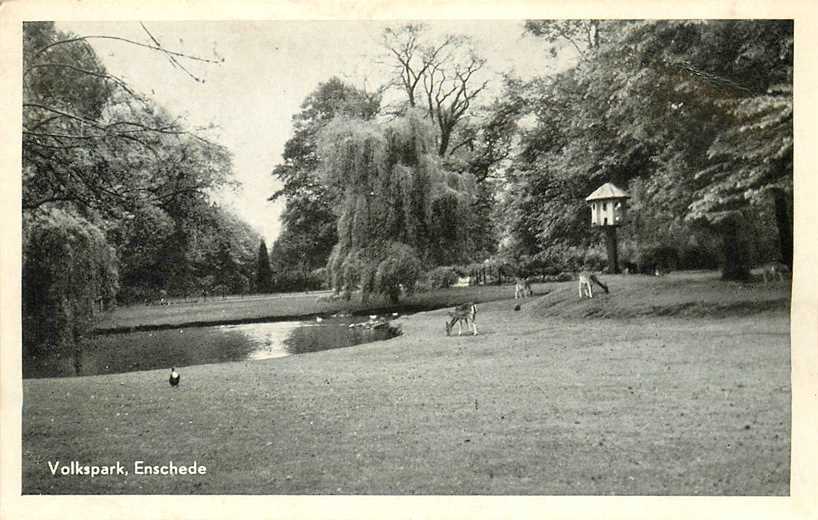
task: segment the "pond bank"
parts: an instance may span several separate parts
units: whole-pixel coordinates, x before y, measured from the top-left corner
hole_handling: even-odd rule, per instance
[[[109,327],[98,327],[92,332],[96,335],[110,335],[137,332],[166,330],[184,328],[244,325],[248,324],[299,321],[303,322],[312,321],[318,318],[324,319],[337,316],[319,312],[317,313],[263,316],[229,319],[217,319],[169,323],[149,323],[136,325]],[[435,310],[442,307],[438,306],[412,305],[398,305],[391,307],[384,307],[370,308],[346,312],[335,313],[355,317],[363,317],[375,314],[388,316],[394,313],[402,315]]]
[[[95,330],[96,334],[109,334],[200,326],[233,325],[279,321],[312,320],[319,316],[323,318],[339,313],[347,313],[354,316],[367,316],[372,314],[413,313],[449,307],[471,301],[479,303],[513,297],[513,286],[476,286],[429,291],[404,298],[393,306],[377,300],[366,305],[353,301],[328,301],[313,294],[281,294],[243,299],[237,298],[223,300],[211,299],[206,302],[181,302],[165,306],[151,306],[137,305],[119,308],[102,316]],[[542,294],[549,290],[545,284],[535,284],[535,293]]]
[[[279,321],[245,324],[196,327],[176,327],[116,334],[98,335],[85,339],[82,348],[70,352],[48,351],[23,355],[23,375],[25,379],[36,378],[90,376],[158,369],[185,368],[197,365],[284,357],[358,345],[391,338],[400,334],[400,328],[385,319],[369,320],[348,316],[305,321]]]

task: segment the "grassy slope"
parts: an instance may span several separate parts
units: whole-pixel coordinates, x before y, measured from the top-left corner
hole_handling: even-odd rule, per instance
[[[630,318],[640,316],[718,317],[747,315],[754,312],[779,310],[789,306],[789,294],[784,283],[780,282],[768,285],[757,283],[722,282],[717,272],[681,272],[660,278],[648,276],[600,275],[599,279],[610,288],[611,293],[607,294],[595,285],[593,300],[579,300],[577,283],[573,282],[553,285],[549,294],[537,302],[536,315],[569,318],[597,317],[616,318]]]
[[[574,319],[603,300],[579,303],[568,297],[576,284],[558,284],[548,296],[526,301],[521,312],[514,312],[510,300],[480,305],[480,336],[444,337],[442,310],[403,318],[404,336],[385,342],[274,360],[187,367],[180,388],[168,387],[164,370],[107,376],[25,381],[23,463],[25,493],[520,494],[788,494],[790,411],[789,321],[784,306],[739,316],[740,301],[781,301],[788,292],[782,285],[744,289],[750,297],[735,297],[732,315],[721,319],[694,316],[689,305],[675,317],[638,316],[625,319]],[[679,284],[679,277],[606,277],[613,290],[606,307],[622,315],[629,308],[656,303],[681,284],[670,306],[699,295],[702,302],[721,291],[726,302],[733,290],[700,275]],[[130,477],[125,478],[51,477],[45,461],[58,459],[100,464],[141,459],[152,463],[197,461],[209,467],[207,477]],[[561,306],[567,317],[554,316]]]

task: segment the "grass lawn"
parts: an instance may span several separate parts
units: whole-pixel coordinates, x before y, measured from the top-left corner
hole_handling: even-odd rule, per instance
[[[479,336],[445,337],[445,309],[401,318],[404,335],[388,341],[278,359],[186,367],[180,388],[169,387],[165,370],[90,377],[25,380],[23,416],[23,493],[412,494],[551,494],[788,495],[789,489],[790,411],[790,335],[786,284],[736,286],[716,281],[715,275],[696,273],[662,277],[602,277],[612,294],[578,302],[575,283],[553,284],[548,295],[527,299],[518,313],[509,299],[479,305]],[[120,477],[52,476],[47,461],[103,465],[120,461],[132,474]],[[153,465],[173,463],[206,465],[206,476],[133,476],[134,460]]]

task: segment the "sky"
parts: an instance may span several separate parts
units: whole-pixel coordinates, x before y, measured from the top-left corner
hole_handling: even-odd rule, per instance
[[[199,83],[175,67],[162,54],[119,41],[96,39],[89,40],[108,70],[176,115],[185,115],[190,128],[215,125],[216,129],[205,134],[227,147],[232,152],[235,179],[241,184],[236,191],[223,190],[214,196],[222,205],[232,210],[260,233],[269,247],[278,235],[283,201],[271,202],[266,199],[280,187],[270,172],[281,162],[284,145],[292,133],[291,117],[300,110],[301,102],[322,82],[336,75],[353,85],[373,89],[387,80],[388,71],[383,63],[383,48],[379,47],[380,35],[388,22],[348,21],[311,22],[297,21],[261,22],[238,21],[216,22],[143,22],[166,49],[210,59],[225,59],[221,63],[213,64],[181,60],[191,73],[204,81]],[[512,71],[521,78],[543,73],[560,66],[547,52],[543,42],[523,35],[522,21],[428,22],[430,34],[456,33],[471,36],[479,54],[487,60],[485,75],[495,89],[481,93],[482,101],[489,102],[499,91],[501,73]],[[149,37],[137,21],[127,22],[57,22],[58,28],[82,35],[109,35],[150,44]]]

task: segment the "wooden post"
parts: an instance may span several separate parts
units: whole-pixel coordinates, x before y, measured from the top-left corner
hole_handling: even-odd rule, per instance
[[[619,272],[617,247],[616,226],[605,226],[607,245],[608,267],[608,272],[614,274],[618,274]]]

